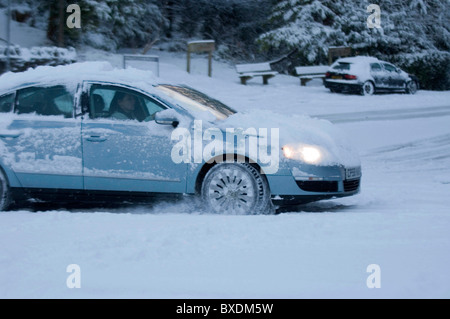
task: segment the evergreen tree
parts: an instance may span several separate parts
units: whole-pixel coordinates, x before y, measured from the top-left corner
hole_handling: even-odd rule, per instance
[[[364,0],[283,0],[274,6],[270,19],[271,31],[264,33],[258,41],[262,50],[274,54],[279,54],[296,47],[300,52],[298,58],[299,63],[306,65],[327,63],[327,57],[328,48],[335,46],[350,46],[359,54],[370,55],[397,62],[403,67],[416,73],[427,73],[427,65],[439,74],[439,81],[430,82],[423,77],[423,84],[429,88],[449,88],[448,84],[450,76],[449,66],[450,62],[449,54],[450,38],[450,5],[448,0],[411,0],[407,1],[397,0],[379,0],[378,4],[381,10],[381,23],[380,28],[368,28],[367,21],[370,14],[366,9],[372,1]]]

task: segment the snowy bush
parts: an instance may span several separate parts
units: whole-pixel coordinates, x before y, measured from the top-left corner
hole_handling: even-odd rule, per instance
[[[430,51],[425,51],[420,53],[412,54],[399,55],[392,58],[391,61],[395,63],[408,72],[416,75],[419,79],[421,88],[432,90],[450,90],[450,53],[441,51],[432,50]]]
[[[11,65],[11,71],[16,72],[24,71],[30,68],[33,68],[42,65],[47,65],[52,66],[63,65],[73,63],[77,60],[76,50],[72,48],[67,49],[56,47],[33,47],[29,49],[16,46],[12,46],[9,50],[10,61]],[[5,71],[6,66],[7,48],[0,46],[0,74]]]

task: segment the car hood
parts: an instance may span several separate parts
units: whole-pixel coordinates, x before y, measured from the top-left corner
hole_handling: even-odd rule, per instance
[[[327,165],[341,165],[349,167],[353,167],[360,166],[360,159],[357,151],[351,143],[345,133],[335,125],[326,120],[314,118],[304,115],[282,115],[278,113],[265,111],[260,112],[236,113],[225,120],[215,124],[223,131],[239,128],[248,132],[257,132],[262,141],[266,140],[274,146],[282,147],[288,145],[318,146],[321,150],[323,155],[321,162],[317,165],[329,166]],[[280,152],[280,158],[284,157]],[[276,137],[278,131],[278,140]]]

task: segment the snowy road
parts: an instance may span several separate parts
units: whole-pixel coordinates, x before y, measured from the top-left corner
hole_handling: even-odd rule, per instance
[[[274,78],[269,86],[263,86],[256,81],[245,87],[240,85],[231,67],[216,62],[213,72],[221,77],[210,79],[199,72],[188,76],[183,70],[184,58],[163,56],[161,72],[170,80],[184,82],[211,94],[243,111],[252,109],[271,110],[275,104],[281,112],[297,114],[306,113],[330,120],[343,129],[360,152],[363,168],[362,192],[354,197],[312,203],[275,216],[221,216],[195,211],[189,200],[179,203],[162,203],[149,207],[49,209],[37,211],[24,209],[0,214],[0,298],[450,298],[450,197],[450,92],[420,92],[415,96],[397,94],[368,97],[333,95],[320,86],[300,87],[297,79],[281,76]],[[81,270],[81,288],[68,289],[66,280],[70,274],[65,270],[69,264],[78,264]],[[366,268],[373,263],[381,267],[381,288],[368,288],[366,281],[369,275]]]

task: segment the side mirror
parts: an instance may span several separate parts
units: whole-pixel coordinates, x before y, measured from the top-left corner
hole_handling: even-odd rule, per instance
[[[157,112],[155,115],[155,121],[157,124],[164,125],[172,125],[175,129],[179,124],[179,120],[172,114],[168,114],[164,112]]]
[[[401,73],[401,69],[397,68],[396,67],[396,72],[399,73]]]

